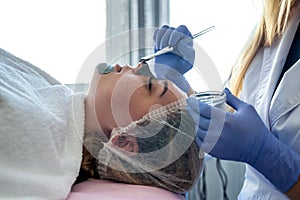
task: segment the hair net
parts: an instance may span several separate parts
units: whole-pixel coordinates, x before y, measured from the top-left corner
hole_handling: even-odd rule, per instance
[[[97,168],[100,178],[130,183],[155,186],[163,188],[173,192],[185,192],[190,190],[199,177],[203,166],[203,154],[198,147],[195,141],[195,126],[193,121],[186,109],[186,103],[185,98],[165,106],[161,107],[148,113],[140,119],[131,123],[127,126],[113,129],[111,137],[108,141],[96,133],[85,136],[84,145],[97,160]]]

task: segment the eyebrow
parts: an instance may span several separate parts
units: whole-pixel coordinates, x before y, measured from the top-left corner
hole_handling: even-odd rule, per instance
[[[160,96],[161,98],[168,90],[168,84],[166,80],[162,83],[164,84],[164,89]]]

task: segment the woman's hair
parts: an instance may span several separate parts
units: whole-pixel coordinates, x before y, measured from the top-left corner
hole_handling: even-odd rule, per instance
[[[84,145],[83,144],[82,160],[80,169],[79,173],[74,184],[82,183],[81,182],[93,179],[99,179],[99,176],[97,172],[97,163],[96,158],[92,156],[90,152],[88,151]]]
[[[198,179],[202,170],[203,164],[203,157],[198,146],[195,141],[195,128],[193,120],[188,115],[186,110],[176,109],[168,113],[163,126],[159,130],[147,129],[147,127],[151,121],[145,120],[137,125],[148,132],[153,130],[154,134],[149,137],[136,137],[139,151],[140,159],[145,154],[157,151],[163,148],[165,152],[158,157],[145,157],[145,161],[141,161],[133,156],[123,156],[118,153],[110,155],[109,164],[97,161],[85,148],[81,168],[81,175],[85,176],[85,180],[88,178],[98,178],[133,184],[153,186],[159,187],[174,192],[183,193],[191,189]]]
[[[271,46],[276,39],[280,37],[284,32],[286,28],[290,13],[291,13],[293,8],[296,7],[300,0],[264,0],[264,7],[262,15],[259,23],[253,36],[248,43],[245,48],[242,52],[240,56],[232,70],[231,74],[230,83],[230,87],[233,94],[239,96],[243,85],[243,80],[246,73],[249,67],[259,48],[263,47],[267,47]]]

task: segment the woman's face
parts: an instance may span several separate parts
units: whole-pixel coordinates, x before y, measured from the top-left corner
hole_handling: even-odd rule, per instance
[[[179,99],[185,97],[185,94],[172,83],[170,81],[154,79],[137,73],[141,66],[141,64],[135,68],[132,68],[128,66],[121,67],[120,65],[115,65],[113,72],[106,74],[99,74],[96,70],[93,80],[91,84],[96,84],[96,87],[90,91],[94,93],[95,110],[98,122],[102,130],[106,133],[110,133],[113,128],[126,126],[131,122],[139,119],[150,111],[159,107],[166,105]]]

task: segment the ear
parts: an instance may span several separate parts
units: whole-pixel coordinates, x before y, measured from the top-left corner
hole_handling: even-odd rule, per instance
[[[119,135],[115,135],[111,140],[112,144],[125,151],[133,153],[137,153],[139,152],[137,140],[136,138],[132,136],[127,134],[128,133],[123,133]]]

